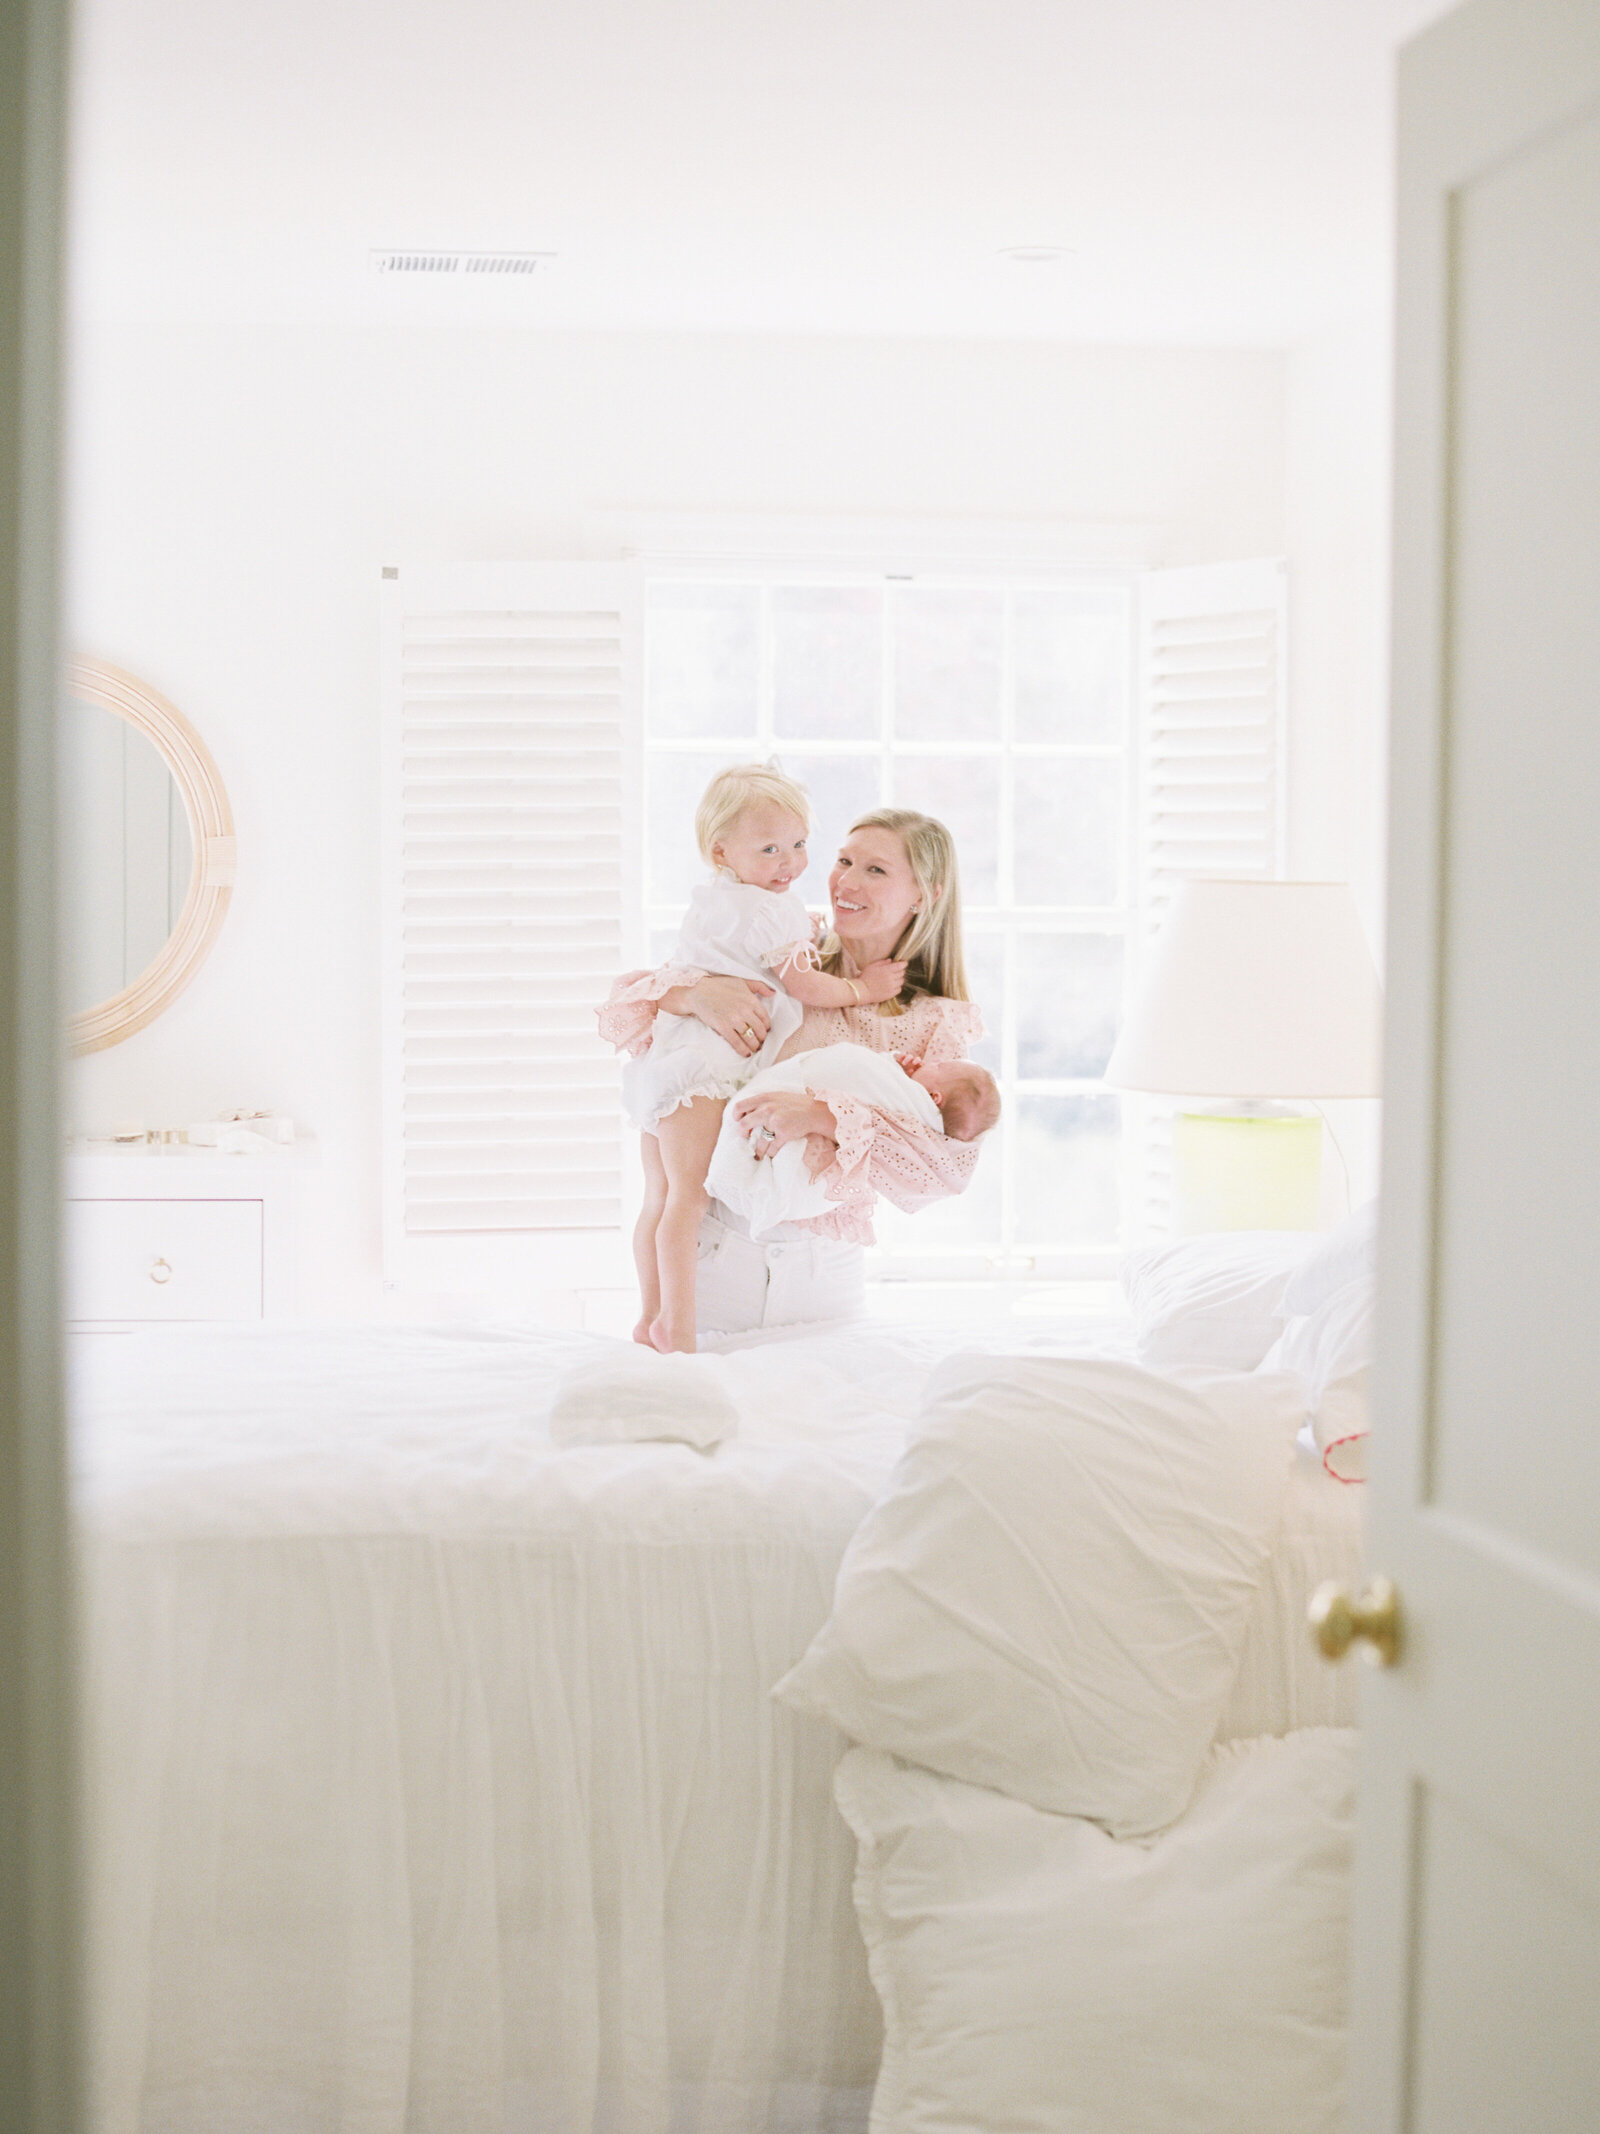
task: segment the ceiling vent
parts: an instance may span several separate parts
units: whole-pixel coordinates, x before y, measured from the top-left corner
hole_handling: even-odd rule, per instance
[[[499,277],[529,276],[556,256],[551,252],[471,252],[428,250],[375,250],[370,254],[374,271],[381,276],[434,277],[490,274]]]

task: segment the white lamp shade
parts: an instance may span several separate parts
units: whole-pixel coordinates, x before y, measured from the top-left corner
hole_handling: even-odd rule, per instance
[[[1344,884],[1196,879],[1181,881],[1103,1079],[1113,1087],[1186,1095],[1248,1098],[1373,1096],[1379,1092],[1382,1004],[1377,975],[1351,894]]]

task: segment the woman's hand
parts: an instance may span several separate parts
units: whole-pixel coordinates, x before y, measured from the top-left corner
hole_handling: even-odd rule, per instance
[[[732,1115],[739,1130],[751,1141],[753,1154],[759,1159],[772,1156],[780,1148],[794,1140],[808,1141],[813,1137],[827,1145],[823,1160],[817,1165],[815,1150],[807,1148],[807,1162],[813,1176],[831,1162],[835,1153],[836,1120],[827,1103],[804,1092],[778,1090],[744,1095],[733,1102]]]
[[[866,965],[851,982],[860,987],[863,1003],[877,1004],[897,998],[903,985],[907,964],[903,961],[882,960]]]
[[[695,1017],[732,1047],[741,1057],[749,1057],[759,1050],[770,1029],[769,1003],[773,987],[724,974],[710,973],[690,985],[673,988],[661,996],[659,1005],[669,1013]]]

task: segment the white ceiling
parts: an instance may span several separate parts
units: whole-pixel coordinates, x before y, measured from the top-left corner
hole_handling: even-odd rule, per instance
[[[79,315],[120,320],[513,320],[543,327],[988,336],[1167,344],[1280,346],[1381,309],[1387,298],[1392,66],[1395,47],[1449,0],[80,0],[77,17],[73,293]],[[368,262],[375,246],[555,251],[557,260],[524,282],[414,285],[378,280]],[[1001,246],[1070,246],[1056,265],[1023,268],[996,257]]]

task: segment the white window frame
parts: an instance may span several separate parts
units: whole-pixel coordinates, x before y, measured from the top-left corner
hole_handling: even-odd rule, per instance
[[[648,514],[590,530],[606,547],[632,550],[624,563],[465,564],[384,571],[383,887],[385,1272],[392,1286],[532,1300],[551,1291],[620,1286],[632,1280],[628,1238],[639,1189],[635,1138],[617,1120],[615,1148],[622,1220],[613,1229],[514,1230],[416,1239],[396,1220],[403,1193],[403,998],[398,727],[400,701],[399,628],[408,604],[517,607],[569,588],[607,583],[628,611],[621,811],[625,855],[616,911],[617,968],[644,962],[647,925],[642,868],[643,664],[640,630],[645,576],[714,579],[750,575],[795,584],[914,580],[921,584],[1132,585],[1140,640],[1125,792],[1128,864],[1138,872],[1115,913],[1067,908],[1008,923],[1009,936],[1036,929],[1125,934],[1125,990],[1136,983],[1141,953],[1166,880],[1144,804],[1150,765],[1160,741],[1151,720],[1151,618],[1191,595],[1201,616],[1242,603],[1269,615],[1275,634],[1271,822],[1242,865],[1269,875],[1283,870],[1285,730],[1283,565],[1276,561],[1176,571],[1152,571],[1160,530],[1135,524],[1009,526],[988,522],[766,520]],[[1124,1097],[1125,1238],[1116,1245],[1017,1257],[878,1253],[877,1274],[979,1280],[1106,1275],[1127,1241],[1162,1230],[1166,1218],[1160,1185],[1164,1106]],[[1099,1090],[1092,1081],[1029,1081],[1019,1094],[1070,1095]],[[1008,986],[1003,1061],[1015,1066],[1014,991]],[[596,1084],[613,1079],[614,1064],[595,1039]]]
[[[771,587],[913,584],[926,588],[1043,591],[1099,585],[1129,591],[1130,706],[1127,730],[1120,742],[1102,745],[1017,743],[1010,731],[1011,696],[1007,677],[999,759],[1002,778],[1015,754],[1112,758],[1123,764],[1123,863],[1117,907],[1033,907],[1022,921],[1001,914],[993,926],[974,925],[970,893],[966,913],[968,935],[1003,930],[1009,945],[1023,931],[1123,936],[1126,989],[1138,960],[1141,928],[1140,769],[1145,745],[1140,707],[1139,587],[1154,531],[1144,525],[1003,525],[992,522],[737,521],[653,516],[633,522],[646,581],[739,583]],[[1017,1097],[1105,1096],[1123,1108],[1123,1234],[1105,1244],[1023,1251],[1013,1247],[918,1252],[878,1245],[869,1255],[869,1271],[876,1279],[994,1281],[1023,1277],[1103,1279],[1115,1271],[1145,1204],[1143,1158],[1149,1142],[1138,1107],[1092,1078],[1016,1078],[1016,993],[1011,981],[999,1030],[1003,1087],[1013,1110]],[[772,663],[764,656],[753,752],[760,757],[784,746],[772,729]],[[663,753],[706,756],[708,771],[727,758],[727,741],[664,743]],[[885,758],[894,750],[893,740],[819,745],[817,753]],[[812,905],[823,903],[829,854],[818,853],[803,892]],[[1007,1164],[1002,1185],[1002,1225],[1008,1234],[1015,1214],[1013,1166]],[[676,922],[671,906],[647,906],[647,926],[654,936]],[[993,744],[972,745],[970,754],[993,759]],[[1002,815],[1002,880],[1008,861]]]

